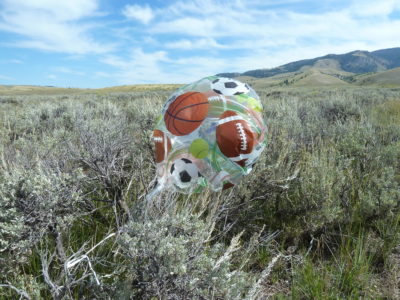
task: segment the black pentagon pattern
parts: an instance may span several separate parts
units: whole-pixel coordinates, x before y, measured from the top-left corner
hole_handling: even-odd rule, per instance
[[[181,171],[179,174],[181,182],[186,183],[191,181],[191,176],[186,172],[188,171]]]
[[[218,78],[213,81],[211,82],[214,84],[218,82],[219,80],[219,78]]]
[[[238,86],[236,82],[226,82],[224,83],[225,87],[226,88],[236,88]]]
[[[198,177],[203,177],[203,176],[199,171],[198,173]]]
[[[175,169],[175,165],[174,164],[171,166],[170,173],[172,174]]]
[[[244,92],[239,91],[235,93],[233,94],[235,95],[240,95],[244,93]]]
[[[214,89],[213,90],[213,91],[221,95],[222,95],[222,92],[220,90]]]
[[[184,158],[180,159],[182,160],[187,164],[192,163],[192,161],[188,159]]]

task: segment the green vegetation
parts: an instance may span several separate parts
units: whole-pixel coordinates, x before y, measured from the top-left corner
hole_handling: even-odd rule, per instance
[[[315,88],[289,86],[258,88],[269,129],[269,144],[253,171],[238,187],[222,192],[188,196],[166,193],[151,201],[145,199],[154,177],[151,131],[155,119],[172,87],[136,90],[87,91],[68,94],[0,95],[0,291],[0,299],[178,299],[398,299],[400,295],[400,92],[399,88],[345,87]]]

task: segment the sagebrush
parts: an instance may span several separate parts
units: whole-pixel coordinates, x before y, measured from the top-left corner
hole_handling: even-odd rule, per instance
[[[170,90],[101,94],[0,96],[0,299],[24,298],[37,299],[265,299],[269,298],[284,299],[400,298],[398,274],[400,225],[399,210],[400,184],[400,89],[369,88],[311,89],[286,87],[258,91],[264,105],[264,116],[268,125],[268,146],[251,174],[238,186],[224,192],[187,196],[165,193],[150,202],[144,197],[151,187],[154,173],[151,133],[154,121]]]

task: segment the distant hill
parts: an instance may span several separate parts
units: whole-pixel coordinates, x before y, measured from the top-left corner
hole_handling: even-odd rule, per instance
[[[243,73],[220,73],[219,76],[230,77],[249,76],[257,78],[262,78],[271,77],[280,74],[296,72],[302,71],[302,68],[309,67],[328,68],[351,73],[358,74],[383,71],[395,68],[400,67],[400,47],[396,48],[386,49],[371,52],[358,50],[343,54],[330,54],[320,57],[292,62],[272,69],[260,69],[247,71]]]
[[[141,91],[156,90],[172,90],[176,89],[182,85],[178,84],[140,84],[138,85],[129,85],[117,86],[102,88],[95,89],[73,88],[64,88],[49,86],[42,86],[20,85],[0,85],[0,95],[26,95],[35,94],[42,95],[44,94],[49,95],[62,94],[85,93],[95,93],[99,94],[108,93],[131,92]]]
[[[0,85],[0,95],[4,95],[25,94],[65,94],[78,93],[86,91],[88,89],[66,88],[62,88],[50,86],[43,86],[23,85]]]
[[[399,86],[400,82],[400,68],[394,68],[396,69],[386,70],[388,71],[379,72],[371,74],[364,74],[360,76],[356,76],[354,77],[357,84],[362,85],[376,85],[389,87],[392,86]]]

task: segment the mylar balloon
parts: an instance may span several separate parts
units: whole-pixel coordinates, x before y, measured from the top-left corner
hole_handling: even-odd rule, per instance
[[[166,102],[158,119],[153,134],[153,140],[155,144],[155,155],[157,166],[157,183],[155,189],[150,193],[150,197],[162,190],[167,189],[186,193],[199,192],[208,187],[215,191],[228,188],[237,184],[243,176],[249,174],[255,162],[258,158],[266,145],[266,126],[262,117],[262,105],[256,92],[246,84],[237,80],[214,76],[210,76],[183,87],[174,92]]]

